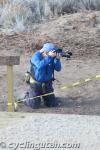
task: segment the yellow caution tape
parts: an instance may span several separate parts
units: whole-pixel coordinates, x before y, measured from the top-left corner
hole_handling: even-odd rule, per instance
[[[63,90],[67,88],[66,86],[62,87],[61,86],[61,90]]]
[[[90,80],[92,79],[89,78],[85,79],[85,82],[92,81]]]
[[[77,83],[73,83],[72,86],[76,86],[80,85],[80,82],[75,82]]]
[[[8,103],[8,106],[12,106],[12,103]]]
[[[60,90],[64,90],[70,88],[77,87],[75,86],[80,86],[86,83],[95,79],[96,79],[100,78],[100,74],[97,75],[93,77],[92,77],[82,80],[76,82],[71,84],[69,84],[60,88]],[[42,95],[36,96],[31,98],[23,99],[19,101],[14,103],[14,106],[17,107],[17,103],[23,102],[28,99],[32,100],[33,99],[40,98],[38,97],[48,96],[54,94],[54,92],[50,92],[52,93],[47,93]],[[8,103],[8,105],[12,105],[12,103]]]
[[[8,107],[12,107],[14,104],[14,111],[16,111],[18,106],[18,103],[16,102],[15,101],[13,105],[13,103],[8,103]]]
[[[100,78],[100,74],[95,76],[97,77],[95,78]]]

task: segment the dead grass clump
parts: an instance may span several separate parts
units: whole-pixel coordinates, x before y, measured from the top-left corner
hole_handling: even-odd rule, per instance
[[[67,13],[74,13],[85,10],[100,10],[100,0],[61,0],[0,0],[0,23],[1,31],[7,33],[7,31],[11,31],[16,32],[31,30],[34,24],[49,20],[50,19],[52,18],[61,16],[66,14]],[[94,27],[96,23],[96,19],[94,18],[93,20],[91,19],[93,23],[93,25]]]

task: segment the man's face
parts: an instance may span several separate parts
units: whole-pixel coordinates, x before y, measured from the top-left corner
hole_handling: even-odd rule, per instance
[[[43,57],[47,56],[49,53],[48,51],[44,51],[42,54]]]
[[[57,55],[56,51],[54,50],[50,50],[52,51],[47,52],[49,51],[44,51],[42,54],[43,57],[48,56],[48,55],[52,57],[56,57]]]

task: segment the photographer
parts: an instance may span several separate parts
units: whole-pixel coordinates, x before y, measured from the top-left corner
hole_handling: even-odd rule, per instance
[[[25,105],[29,106],[34,109],[35,108],[39,108],[41,103],[41,97],[37,97],[36,96],[42,95],[44,94],[51,93],[53,94],[51,94],[46,96],[42,96],[44,103],[45,106],[49,107],[53,107],[57,106],[57,101],[54,94],[52,93],[54,90],[53,91],[52,83],[54,79],[54,70],[59,71],[61,70],[61,64],[59,56],[57,52],[58,48],[57,46],[51,43],[45,43],[42,49],[34,53],[31,59],[31,67],[30,72],[31,76],[30,81],[30,88],[26,95],[26,98]],[[35,99],[32,97],[36,97]]]

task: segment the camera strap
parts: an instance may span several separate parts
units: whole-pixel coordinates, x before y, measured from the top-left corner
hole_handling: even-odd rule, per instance
[[[52,77],[52,81],[53,81],[57,80],[55,79],[54,70],[54,64],[52,63],[53,70]]]

